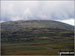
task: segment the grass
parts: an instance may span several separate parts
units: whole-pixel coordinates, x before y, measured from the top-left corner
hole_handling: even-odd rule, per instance
[[[74,49],[73,45],[74,45],[72,40],[70,41],[66,40],[62,41],[60,40],[56,40],[50,41],[46,39],[45,40],[37,39],[33,41],[30,41],[21,42],[9,43],[2,43],[2,47],[1,45],[2,49],[2,52],[0,52],[4,55],[58,55],[58,54],[60,50],[63,51],[75,51],[72,49]]]
[[[11,54],[11,55],[57,55],[61,49],[61,51],[73,51],[73,42],[71,42],[69,41],[69,42],[68,41],[66,42],[65,40],[64,42],[50,42],[50,43],[48,42],[48,44],[43,45],[41,44],[41,45],[21,46],[25,44],[29,44],[30,45],[30,44],[35,44],[35,43],[30,43],[28,42],[28,43],[27,42],[26,43],[15,43],[16,46],[10,45],[10,44],[9,45],[6,44],[6,45],[4,44],[4,45],[2,45],[2,54],[10,55]],[[17,45],[17,44],[19,44]],[[20,45],[18,46],[18,45]],[[44,43],[44,42],[43,42]]]
[[[27,32],[28,37],[27,38],[31,38],[33,39],[27,40],[29,39],[26,40],[22,38],[24,37],[25,38],[24,36],[27,36],[25,35],[22,36],[22,37],[19,35],[17,35],[21,37],[15,37],[17,36],[13,37],[13,36],[9,38],[7,37],[6,37],[2,40],[7,39],[11,39],[9,41],[5,40],[7,41],[4,41],[4,44],[2,41],[2,47],[1,45],[2,49],[2,51],[1,49],[2,53],[1,51],[2,55],[59,55],[57,54],[61,51],[59,50],[64,51],[74,51],[74,43],[72,42],[74,42],[73,38],[75,37],[71,36],[68,36],[70,37],[66,36],[64,37],[57,33],[58,34],[55,34],[59,36],[52,35],[54,36],[49,36],[53,34],[48,33],[50,34],[47,34],[46,32],[46,34],[42,32],[42,34],[38,33],[38,35],[36,32],[32,34],[32,33],[28,32],[31,34],[29,37],[29,34]],[[18,38],[18,40],[17,41],[14,39]],[[34,37],[30,37],[32,35],[32,36]],[[24,31],[23,33],[25,33]],[[33,36],[34,34],[35,36]]]
[[[20,55],[46,55],[57,54],[58,52],[58,50],[25,50],[26,48],[25,49],[24,48],[18,49],[7,50],[1,53],[3,54],[10,55],[10,54],[13,55],[17,55],[15,54]],[[17,46],[17,48],[18,48],[18,47]]]

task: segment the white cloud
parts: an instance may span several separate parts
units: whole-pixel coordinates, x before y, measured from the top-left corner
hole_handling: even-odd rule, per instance
[[[75,22],[74,18],[68,20],[64,20],[60,21],[63,22],[74,26],[74,22]]]
[[[1,1],[1,21],[5,21],[14,20],[12,21],[19,20],[33,20],[31,19],[37,20],[35,19],[40,20],[63,20],[67,19],[68,20],[70,18],[74,18],[74,1]]]

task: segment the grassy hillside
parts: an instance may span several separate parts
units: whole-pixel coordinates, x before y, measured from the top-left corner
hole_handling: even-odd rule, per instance
[[[44,21],[46,20],[41,21],[33,20],[31,21],[14,21],[16,22],[12,21],[10,22],[1,23],[1,29],[2,27],[1,31],[1,35],[2,49],[2,54],[6,54],[11,55],[9,54],[16,55],[14,54],[18,55],[16,54],[31,55],[53,55],[51,54],[56,55],[59,53],[57,52],[64,51],[74,51],[74,34],[73,29],[74,27],[70,25],[62,23],[55,21],[46,21],[48,20]]]

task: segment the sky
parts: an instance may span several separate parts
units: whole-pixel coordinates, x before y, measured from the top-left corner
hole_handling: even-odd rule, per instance
[[[10,21],[23,20],[53,20],[62,22],[72,25],[74,25],[74,1],[1,1],[1,14],[0,19],[1,17],[0,22]]]

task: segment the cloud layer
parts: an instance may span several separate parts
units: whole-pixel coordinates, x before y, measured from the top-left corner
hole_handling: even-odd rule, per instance
[[[74,18],[74,1],[1,1],[1,21],[8,21],[13,20],[11,21],[20,20],[64,20],[68,19],[72,18],[70,19]]]

